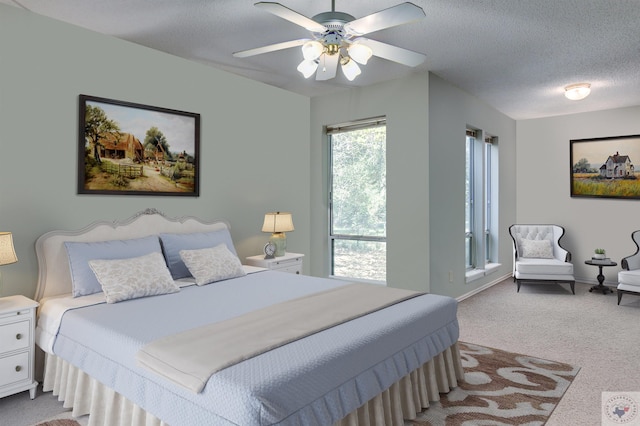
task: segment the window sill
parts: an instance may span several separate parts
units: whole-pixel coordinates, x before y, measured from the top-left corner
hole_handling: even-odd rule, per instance
[[[489,263],[491,264],[486,264],[484,269],[474,269],[467,271],[465,275],[466,283],[469,283],[477,280],[485,276],[487,276],[497,271],[501,264],[497,263]]]
[[[468,283],[484,277],[484,270],[482,269],[474,269],[467,271],[465,275],[466,281]]]
[[[361,283],[374,284],[383,286],[387,286],[387,285],[386,281],[372,280],[360,278],[346,277],[339,276],[333,275],[329,275],[328,278],[337,280],[348,281],[354,283],[356,282]]]

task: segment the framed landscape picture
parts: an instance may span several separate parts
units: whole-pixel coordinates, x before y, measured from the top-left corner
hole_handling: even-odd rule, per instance
[[[571,197],[594,197],[632,199],[640,199],[640,177],[635,171],[636,163],[640,165],[640,135],[574,140],[570,140],[571,192]]]
[[[84,95],[79,95],[78,194],[154,195],[199,196],[199,159],[200,115],[192,113]]]

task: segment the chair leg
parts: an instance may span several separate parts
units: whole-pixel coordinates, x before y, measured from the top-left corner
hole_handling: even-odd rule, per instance
[[[622,292],[618,290],[617,293],[618,303],[616,304],[620,305],[621,300],[622,296]]]
[[[515,280],[517,285],[517,292],[519,292],[521,283],[519,280]]]
[[[570,287],[573,294],[574,296],[575,294],[575,282],[570,282]]]

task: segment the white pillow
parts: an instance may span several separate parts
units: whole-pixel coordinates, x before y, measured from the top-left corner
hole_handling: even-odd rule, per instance
[[[523,239],[521,243],[522,252],[520,257],[533,258],[553,258],[553,250],[551,245],[551,241],[547,240],[535,240]]]
[[[180,289],[173,280],[165,262],[163,255],[157,251],[143,256],[125,259],[103,260],[92,260],[88,262],[103,290],[107,303],[114,303],[126,300],[148,296],[178,292]]]
[[[232,253],[224,243],[213,247],[194,250],[180,250],[179,254],[181,258],[191,274],[195,279],[197,285],[204,285],[214,282],[247,275],[237,256]]]

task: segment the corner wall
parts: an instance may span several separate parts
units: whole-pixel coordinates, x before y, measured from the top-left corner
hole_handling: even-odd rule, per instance
[[[640,200],[627,200],[596,198],[571,198],[570,193],[570,140],[640,134],[640,107],[635,107],[528,120],[522,120],[517,122],[517,185],[518,189],[517,210],[518,221],[522,223],[554,223],[565,227],[566,232],[561,244],[572,253],[576,281],[592,284],[596,283],[597,268],[583,264],[585,260],[590,259],[596,247],[606,248],[607,256],[618,263],[617,267],[603,268],[606,283],[617,284],[617,273],[620,269],[620,261],[623,257],[634,253],[636,248],[630,237],[632,231],[640,229]],[[634,164],[640,163],[640,159],[630,158]]]
[[[190,215],[208,220],[223,219],[229,220],[240,258],[260,253],[268,235],[260,232],[265,211],[292,211],[296,230],[287,236],[291,251],[309,253],[309,131],[310,99],[170,55],[33,14],[18,8],[0,4],[0,230],[13,232],[19,263],[2,267],[3,295],[22,294],[30,297],[34,294],[38,271],[34,248],[37,236],[54,229],[77,229],[97,220],[117,220],[126,218],[143,209],[153,207],[172,217]],[[200,197],[116,196],[76,195],[78,94],[84,94],[197,113],[201,114]]]
[[[514,179],[516,167],[516,122],[493,108],[431,73],[429,81],[429,136],[430,150],[429,154],[430,256],[431,266],[430,273],[431,289],[433,293],[457,297],[473,292],[487,284],[512,273],[512,246],[508,228],[516,219],[516,184]],[[465,278],[465,132],[468,125],[498,137],[499,161],[499,235],[498,246],[500,267],[491,274],[466,284]]]

